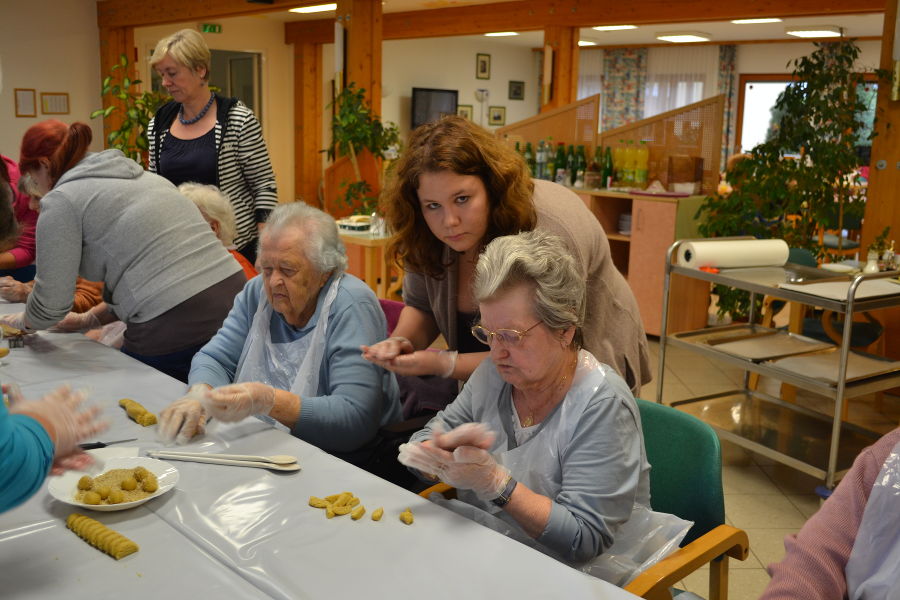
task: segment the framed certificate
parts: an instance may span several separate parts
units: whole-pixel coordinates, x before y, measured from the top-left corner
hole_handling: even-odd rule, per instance
[[[53,115],[60,114],[70,114],[69,101],[69,93],[48,93],[43,92],[40,94],[41,104],[41,110],[42,114],[49,114]]]
[[[36,89],[14,88],[15,104],[15,117],[37,117],[36,104]]]

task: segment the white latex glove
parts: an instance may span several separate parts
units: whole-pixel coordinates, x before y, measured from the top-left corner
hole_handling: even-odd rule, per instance
[[[491,500],[500,496],[508,480],[510,473],[506,467],[497,463],[491,454],[483,449],[470,446],[459,446],[451,453],[431,445],[413,443],[401,445],[399,459],[401,463],[426,473],[436,475],[442,482],[460,489],[470,489],[482,500]]]
[[[442,424],[438,421],[432,429],[431,438],[433,444],[437,447],[450,452],[461,446],[472,446],[486,450],[491,448],[496,438],[496,434],[485,423],[466,423],[455,428],[448,432],[444,433]]]
[[[102,325],[96,315],[91,311],[81,313],[69,312],[64,318],[49,329],[52,332],[85,332],[94,329],[100,329]]]
[[[97,419],[101,409],[95,406],[88,407],[82,406],[86,397],[83,392],[74,392],[67,386],[63,386],[38,400],[23,400],[17,392],[10,390],[10,413],[28,415],[38,420],[47,431],[54,444],[54,457],[58,459],[80,452],[79,442],[107,429],[108,423]]]
[[[223,386],[207,392],[204,404],[211,417],[224,422],[236,422],[252,415],[268,415],[274,406],[275,400],[275,388],[259,382],[247,382]]]
[[[32,288],[25,283],[20,282],[9,276],[0,278],[0,297],[10,302],[19,303],[25,302]]]
[[[11,327],[24,331],[31,331],[31,328],[26,323],[24,311],[19,313],[9,314],[0,316],[0,321]]]
[[[203,405],[206,394],[210,388],[207,384],[195,384],[189,388],[188,392],[185,396],[166,407],[159,415],[158,435],[163,442],[168,443],[174,442],[181,445],[186,444],[194,437],[205,433],[207,414]]]
[[[363,353],[363,358],[377,364],[385,361],[389,361],[403,354],[412,354],[415,350],[412,344],[407,338],[400,336],[394,336],[386,339],[371,346],[361,346]]]
[[[434,375],[446,378],[451,377],[455,369],[458,355],[457,351],[449,351],[445,350],[438,352],[431,350],[423,350],[399,355],[389,360],[377,360],[369,358],[364,351],[363,357],[383,368],[399,375],[410,376],[419,376]]]

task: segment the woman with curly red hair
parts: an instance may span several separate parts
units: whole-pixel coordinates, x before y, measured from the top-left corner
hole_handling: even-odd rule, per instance
[[[651,377],[647,343],[634,295],[612,262],[608,241],[601,225],[575,193],[554,183],[531,179],[524,161],[512,149],[485,130],[461,117],[449,116],[415,129],[381,198],[381,212],[395,236],[389,251],[405,270],[403,310],[392,337],[363,350],[366,358],[400,375],[417,376],[436,375],[465,381],[487,354],[485,346],[471,335],[470,327],[478,321],[478,310],[470,289],[475,266],[484,247],[495,237],[540,229],[562,237],[587,282],[586,317],[583,346],[603,362],[613,366],[636,394]],[[426,352],[440,333],[450,348],[445,352]]]

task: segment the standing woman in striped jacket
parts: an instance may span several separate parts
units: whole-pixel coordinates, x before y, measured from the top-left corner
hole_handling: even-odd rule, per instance
[[[161,76],[164,87],[173,99],[159,109],[149,124],[149,170],[158,173],[176,185],[191,182],[217,186],[231,201],[236,217],[237,232],[234,242],[239,252],[255,264],[259,230],[278,201],[274,175],[259,122],[248,107],[235,98],[226,98],[210,91],[208,85],[211,53],[202,35],[190,29],[184,29],[159,41],[150,60],[151,67]]]

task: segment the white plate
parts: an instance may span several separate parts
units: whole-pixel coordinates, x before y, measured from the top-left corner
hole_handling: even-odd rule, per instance
[[[101,472],[90,473],[79,471],[67,471],[63,475],[49,478],[48,491],[57,500],[80,508],[102,512],[124,510],[138,506],[169,491],[177,484],[179,477],[179,471],[171,464],[161,460],[145,457],[113,457],[105,460]],[[132,469],[140,466],[150,471],[158,478],[159,487],[157,491],[143,499],[116,504],[89,505],[75,500],[78,480],[85,475],[95,476],[113,469]]]

